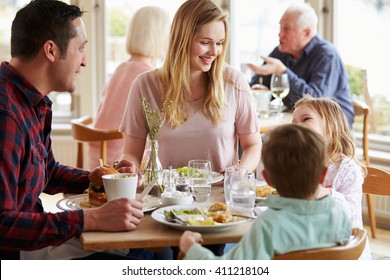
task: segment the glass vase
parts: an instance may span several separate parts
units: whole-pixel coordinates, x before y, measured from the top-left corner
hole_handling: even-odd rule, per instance
[[[144,182],[145,186],[146,186],[157,177],[157,180],[154,186],[150,192],[149,195],[160,197],[163,190],[162,180],[163,174],[163,168],[158,155],[158,140],[150,140],[148,148],[148,158],[145,165],[144,172]]]

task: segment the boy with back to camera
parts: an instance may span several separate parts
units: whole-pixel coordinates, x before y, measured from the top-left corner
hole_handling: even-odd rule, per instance
[[[240,242],[226,254],[221,257],[217,257],[208,250],[200,245],[203,241],[200,233],[188,231],[184,232],[180,241],[180,249],[185,255],[185,259],[235,259],[239,260],[272,259],[275,255],[300,250],[328,247],[347,243],[351,234],[351,222],[340,206],[339,207],[329,195],[316,200],[320,185],[323,181],[327,171],[326,165],[327,161],[326,144],[319,134],[307,128],[292,124],[287,124],[273,130],[264,143],[262,151],[262,160],[264,164],[263,176],[269,184],[275,187],[279,195],[269,195],[263,204],[269,208],[253,223],[250,231],[244,235]]]

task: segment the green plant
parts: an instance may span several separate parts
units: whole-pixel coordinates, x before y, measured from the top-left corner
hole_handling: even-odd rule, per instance
[[[346,65],[346,69],[349,76],[349,81],[351,93],[356,95],[359,96],[363,94],[363,83],[361,75],[361,69],[357,67],[350,65]]]

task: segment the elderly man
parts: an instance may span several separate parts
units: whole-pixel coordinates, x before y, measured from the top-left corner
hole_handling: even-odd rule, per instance
[[[270,53],[269,57],[262,57],[265,63],[261,66],[247,64],[255,73],[251,80],[250,85],[259,84],[259,78],[263,76],[263,84],[269,87],[272,73],[279,74],[287,72],[290,83],[290,91],[287,97],[283,99],[284,104],[289,108],[293,107],[296,101],[300,99],[305,94],[309,94],[314,97],[326,96],[335,99],[340,105],[350,125],[353,123],[354,113],[349,86],[349,79],[343,63],[335,47],[317,36],[317,27],[318,19],[313,9],[307,4],[303,4],[289,7],[285,12],[280,20],[279,45]]]

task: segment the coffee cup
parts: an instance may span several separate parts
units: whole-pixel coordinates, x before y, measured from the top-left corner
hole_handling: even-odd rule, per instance
[[[121,198],[126,198],[135,199],[136,195],[137,186],[138,180],[138,175],[131,173],[120,173],[116,174],[108,174],[102,176],[104,188],[107,196],[107,200],[110,201],[114,199]]]

